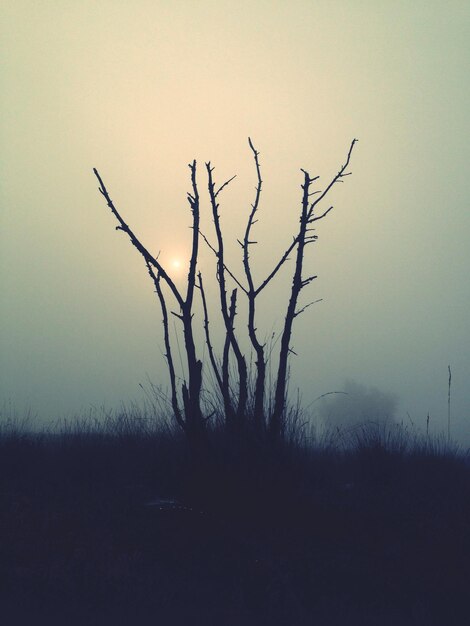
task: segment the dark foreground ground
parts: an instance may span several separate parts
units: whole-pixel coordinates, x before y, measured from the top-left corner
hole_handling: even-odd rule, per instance
[[[229,443],[219,437],[212,450],[194,459],[180,438],[162,434],[110,434],[88,432],[34,436],[4,431],[0,439],[0,623],[5,626],[28,625],[95,625],[314,626],[458,626],[470,623],[470,468],[463,457],[435,447],[390,445],[372,436],[348,452],[325,446],[308,449],[291,446],[283,450]]]

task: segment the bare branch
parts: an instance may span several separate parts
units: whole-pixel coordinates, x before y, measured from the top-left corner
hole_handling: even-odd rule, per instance
[[[224,343],[222,355],[222,379],[223,389],[222,394],[224,403],[224,407],[226,411],[226,417],[230,421],[234,413],[230,397],[230,380],[229,369],[230,341],[230,337],[228,333],[226,333]],[[230,323],[233,324],[233,317],[231,317],[229,312]]]
[[[258,295],[269,283],[274,277],[280,269],[284,263],[288,260],[289,255],[292,251],[296,245],[299,237],[294,237],[292,242],[286,250],[281,258],[272,271],[268,276],[260,285],[255,291],[255,294]]]
[[[299,310],[295,312],[295,317],[299,316],[300,315],[308,308],[313,305],[322,301],[324,299],[317,299],[317,300],[310,302],[304,306]]]
[[[168,366],[170,379],[172,408],[177,422],[184,430],[185,424],[179,407],[176,386],[176,378],[170,343],[168,319],[167,307],[160,283],[160,275],[155,275],[152,267],[147,260],[146,264],[148,272],[154,283],[161,307],[163,317],[164,339],[166,354],[165,354]]]
[[[300,168],[302,173],[307,177],[306,179],[309,185],[316,180],[320,178],[319,176],[311,177],[310,177],[309,173],[305,170],[301,168]],[[310,192],[309,195],[311,195]]]
[[[311,205],[309,209],[309,220],[313,212],[315,207],[328,193],[334,184],[340,180],[349,165],[353,149],[358,140],[357,139],[353,139],[348,152],[345,164],[342,166],[336,175],[331,181],[320,195]]]
[[[243,261],[249,287],[248,286],[248,291],[253,292],[254,288],[250,264],[248,258],[248,245],[257,242],[250,241],[250,233],[255,220],[255,216],[259,206],[262,188],[262,182],[261,171],[258,157],[259,153],[254,147],[250,137],[248,138],[249,144],[254,156],[255,165],[257,176],[257,183],[255,197],[246,227],[245,234],[242,246],[244,249],[244,256]]]
[[[305,279],[303,279],[301,283],[302,287],[302,288],[306,286],[315,279],[317,278],[317,275],[313,275]]]
[[[223,395],[224,390],[222,378],[215,358],[212,344],[210,339],[209,326],[209,321],[207,303],[204,290],[201,272],[198,272],[198,285],[200,290],[203,307],[204,319],[204,327],[206,340],[206,344],[208,348],[209,356],[211,363],[217,382]]]
[[[261,171],[258,157],[259,153],[254,147],[250,137],[249,140],[249,145],[253,153],[257,177],[257,182],[255,198],[248,219],[243,242],[239,242],[243,250],[243,263],[248,284],[248,329],[250,340],[257,357],[256,364],[257,371],[255,389],[255,396],[254,417],[258,427],[264,426],[264,396],[265,386],[266,364],[264,353],[264,347],[259,341],[257,336],[255,323],[256,305],[255,303],[257,294],[254,285],[249,257],[249,246],[257,243],[257,241],[250,240],[250,236],[252,227],[256,221],[255,216],[259,206],[262,188],[262,182]]]
[[[310,218],[309,223],[312,223],[321,219],[325,217],[325,216],[335,207],[331,206],[326,210],[325,209],[324,213],[318,216]]]
[[[224,183],[219,188],[215,194],[216,199],[217,197],[225,187],[237,177],[237,175],[234,175]],[[214,169],[213,167],[212,170]]]
[[[217,251],[207,238],[202,231],[199,231],[201,236],[205,242],[206,244],[212,251],[215,254],[216,258],[218,254]]]
[[[302,206],[299,233],[296,240],[297,246],[296,260],[290,298],[286,314],[282,335],[277,380],[276,384],[274,408],[270,418],[269,429],[272,437],[279,437],[282,433],[282,418],[285,407],[287,368],[287,362],[290,351],[289,345],[294,319],[314,302],[310,303],[299,310],[296,309],[298,297],[301,290],[311,279],[302,280],[302,274],[305,246],[315,241],[317,236],[308,234],[308,225],[317,219],[324,217],[332,208],[327,209],[322,215],[315,218],[313,214],[315,207],[328,193],[334,184],[340,180],[347,169],[356,140],[354,139],[350,146],[345,163],[336,175],[318,197],[310,204],[310,185],[314,180],[307,171],[303,170],[304,176]]]
[[[193,195],[188,194],[193,218],[193,224],[192,228],[193,232],[191,257],[190,259],[187,283],[186,306],[191,310],[192,305],[196,275],[196,269],[198,254],[199,240],[199,222],[200,218],[199,209],[199,195],[196,180],[196,161],[194,160],[189,166],[191,173],[191,179],[193,190]]]
[[[247,290],[240,282],[227,266],[227,265],[224,264],[224,269],[228,274],[241,289],[247,294]],[[205,242],[207,246],[211,249],[215,256],[218,257],[218,253],[214,246],[210,243],[208,239],[202,232],[203,231],[199,231],[201,236]]]
[[[181,307],[183,306],[184,301],[175,284],[163,267],[159,262],[157,258],[152,255],[143,245],[130,228],[121,216],[110,197],[105,185],[96,168],[92,169],[100,185],[99,191],[104,196],[111,211],[119,223],[118,229],[124,231],[129,237],[132,243],[144,258],[145,261],[155,267],[160,275],[168,285],[175,297]]]
[[[227,334],[234,352],[237,363],[239,378],[239,400],[238,404],[237,415],[240,419],[244,416],[247,399],[247,368],[245,359],[241,351],[236,337],[234,332],[233,323],[230,318],[230,313],[227,302],[224,256],[224,243],[220,223],[220,219],[217,202],[214,190],[215,186],[212,175],[213,169],[208,161],[206,165],[208,176],[208,188],[217,240],[217,272],[221,310]],[[234,290],[234,296],[236,299],[236,290]],[[235,301],[232,306],[235,307]]]
[[[292,332],[293,323],[296,316],[297,300],[302,287],[302,272],[308,224],[310,175],[304,169],[304,182],[301,186],[303,192],[302,197],[299,233],[296,238],[297,246],[296,259],[290,297],[285,317],[281,340],[281,344],[275,393],[274,408],[270,418],[269,429],[271,437],[278,438],[282,431],[282,418],[285,408],[288,365],[288,356],[291,351],[289,346]]]

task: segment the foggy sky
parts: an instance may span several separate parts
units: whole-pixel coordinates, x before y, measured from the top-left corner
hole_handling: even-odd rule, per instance
[[[455,431],[470,438],[470,372],[469,307],[470,303],[469,124],[469,45],[470,7],[466,1],[428,2],[265,0],[243,1],[45,1],[3,0],[1,22],[1,261],[0,402],[21,412],[30,408],[39,420],[81,414],[94,406],[116,407],[142,398],[141,382],[167,385],[160,311],[141,258],[123,236],[99,194],[91,169],[97,166],[118,208],[146,245],[166,263],[188,254],[190,215],[185,195],[189,187],[188,163],[196,157],[205,229],[212,236],[203,162],[211,160],[218,182],[238,174],[221,199],[221,213],[234,269],[243,274],[237,238],[242,235],[257,180],[247,139],[250,135],[260,153],[264,187],[252,259],[257,277],[261,279],[295,233],[301,196],[301,167],[327,181],[344,161],[351,139],[359,138],[349,177],[330,194],[335,208],[318,227],[319,240],[309,252],[306,272],[319,275],[302,300],[324,299],[300,317],[294,331],[291,388],[300,388],[306,405],[321,394],[341,388],[349,378],[400,398],[397,412],[423,424],[429,411],[432,424],[445,426],[447,417],[447,365],[452,367],[452,413]],[[282,322],[290,277],[287,270],[265,298],[258,326],[267,339]],[[207,284],[214,278],[213,258],[204,250],[200,262]]]

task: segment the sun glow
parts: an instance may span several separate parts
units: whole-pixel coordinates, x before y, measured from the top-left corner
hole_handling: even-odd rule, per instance
[[[176,273],[179,273],[182,269],[183,266],[181,260],[178,258],[173,258],[171,262],[171,266],[172,270]]]

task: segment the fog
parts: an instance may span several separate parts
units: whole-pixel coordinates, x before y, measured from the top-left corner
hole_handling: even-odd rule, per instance
[[[331,191],[332,212],[318,225],[318,237],[306,260],[307,272],[319,276],[303,295],[304,301],[322,299],[298,318],[293,335],[290,386],[319,415],[317,396],[341,389],[348,379],[393,399],[394,418],[425,426],[428,413],[434,429],[447,428],[448,366],[452,368],[452,435],[470,442],[470,346],[468,316],[470,302],[469,123],[469,42],[470,8],[467,2],[278,1],[182,2],[107,0],[95,2],[5,0],[2,4],[1,47],[1,261],[0,402],[8,411],[31,412],[39,422],[87,413],[91,407],[115,408],[146,398],[140,385],[167,385],[160,309],[140,256],[119,231],[99,192],[91,169],[97,166],[116,204],[142,241],[170,267],[174,260],[187,261],[190,215],[185,195],[189,187],[188,162],[197,158],[204,230],[212,237],[204,162],[211,160],[219,183],[238,174],[221,198],[221,214],[233,270],[243,274],[237,237],[242,236],[257,180],[247,139],[250,135],[260,153],[264,187],[252,259],[258,281],[267,273],[295,233],[301,196],[302,168],[320,177],[320,188],[336,173],[354,136],[359,139],[350,168],[353,174]],[[258,328],[268,341],[279,332],[288,298],[289,266],[262,301]],[[205,249],[199,260],[216,318],[213,259]],[[184,282],[184,273],[174,269],[175,281]]]

